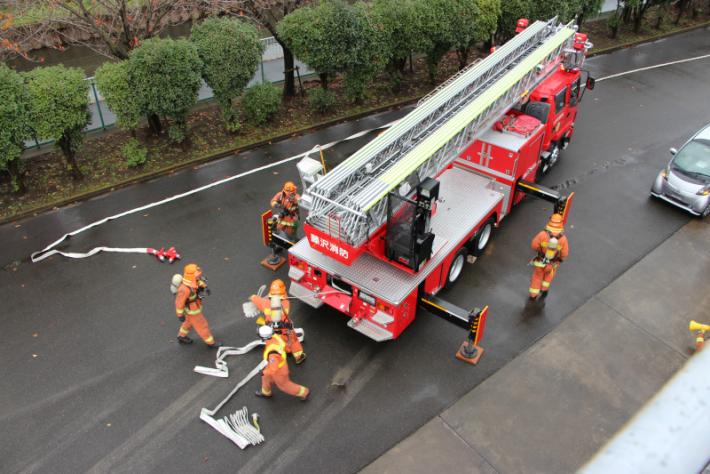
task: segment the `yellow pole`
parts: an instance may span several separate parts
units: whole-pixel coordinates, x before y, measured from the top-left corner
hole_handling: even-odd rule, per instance
[[[324,173],[325,174],[327,173],[326,164],[325,165],[324,155],[322,150],[319,146],[319,149],[320,157]]]

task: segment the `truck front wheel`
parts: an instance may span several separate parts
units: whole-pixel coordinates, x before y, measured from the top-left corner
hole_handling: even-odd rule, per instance
[[[547,174],[550,169],[555,165],[559,158],[560,154],[560,145],[556,142],[551,142],[549,153],[547,157],[542,159],[540,167],[541,173],[542,175]]]

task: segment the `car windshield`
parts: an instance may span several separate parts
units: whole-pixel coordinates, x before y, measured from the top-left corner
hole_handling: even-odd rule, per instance
[[[677,153],[672,162],[672,169],[691,176],[705,180],[710,178],[710,141],[706,140],[697,139],[689,142]]]

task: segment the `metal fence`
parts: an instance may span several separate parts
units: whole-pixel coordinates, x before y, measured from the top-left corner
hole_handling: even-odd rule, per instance
[[[283,50],[273,37],[262,38],[264,50],[259,68],[248,84],[248,87],[267,82],[273,83],[282,81],[284,77],[283,70]],[[104,99],[96,85],[94,77],[86,78],[90,85],[89,96],[89,108],[91,115],[91,119],[84,132],[108,129],[116,123],[116,116],[106,104]],[[198,103],[212,99],[214,95],[212,89],[203,82],[198,94]],[[26,148],[36,148],[53,143],[53,141],[35,138],[25,142]],[[295,64],[298,68],[302,76],[314,73],[307,65],[295,59]]]

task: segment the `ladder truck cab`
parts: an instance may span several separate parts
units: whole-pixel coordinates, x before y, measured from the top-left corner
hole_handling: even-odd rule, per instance
[[[591,45],[571,24],[561,24],[555,19],[533,23],[487,57],[459,72],[418,103],[415,109],[325,175],[319,161],[306,157],[297,165],[305,188],[300,207],[306,214],[304,228],[306,236],[289,249],[290,293],[315,308],[327,305],[351,317],[347,325],[377,341],[394,340],[414,320],[419,304],[466,325],[470,314],[436,297],[437,292],[458,280],[468,255],[480,255],[488,243],[493,229],[527,193],[555,202],[558,213],[569,210],[568,200],[554,191],[535,184],[547,162],[549,168],[555,147],[562,147],[572,136],[577,107],[584,89],[593,87],[593,79],[581,80],[585,54]]]

